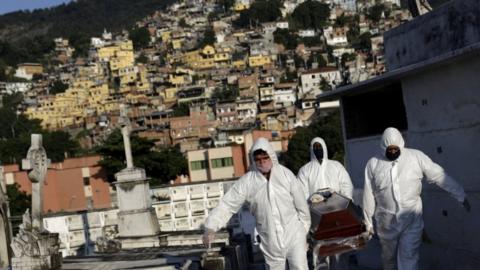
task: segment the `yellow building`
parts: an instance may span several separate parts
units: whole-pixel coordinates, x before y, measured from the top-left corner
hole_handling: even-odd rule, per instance
[[[171,38],[171,31],[164,31],[166,32],[162,32],[161,35],[162,42],[169,42]]]
[[[163,98],[165,103],[172,103],[177,101],[177,93],[178,89],[175,87],[170,87],[172,88],[167,88],[163,90],[161,94]]]
[[[237,60],[232,62],[233,67],[238,70],[242,70],[246,69],[246,64],[245,60]]]
[[[271,64],[271,60],[270,56],[266,55],[257,55],[255,56],[251,56],[248,58],[249,66],[252,67],[261,67],[265,65]]]
[[[134,66],[135,61],[134,57],[134,53],[132,41],[127,40],[125,41],[121,41],[109,46],[103,47],[97,49],[97,57],[100,61],[109,62],[109,67],[111,72],[113,76],[119,76],[120,70],[130,67]]]
[[[171,41],[172,47],[174,50],[178,50],[182,48],[184,40],[183,38],[178,38],[180,39],[172,39]]]
[[[241,12],[246,10],[250,8],[250,5],[243,3],[236,3],[233,8],[234,11],[237,12]]]
[[[56,129],[74,125],[80,126],[84,124],[85,119],[90,113],[95,112],[98,114],[114,110],[118,110],[118,103],[110,98],[110,92],[107,84],[95,85],[92,81],[84,80],[76,80],[72,86],[63,93],[58,94],[51,98],[42,100],[37,108],[28,108],[26,112],[27,117],[41,120],[42,127],[48,129]]]

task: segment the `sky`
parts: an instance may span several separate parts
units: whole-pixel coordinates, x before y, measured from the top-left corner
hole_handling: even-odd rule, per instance
[[[70,0],[0,0],[0,14],[3,14],[15,11],[29,9],[27,10],[32,10],[34,9],[50,7],[58,5],[62,3],[70,2]]]

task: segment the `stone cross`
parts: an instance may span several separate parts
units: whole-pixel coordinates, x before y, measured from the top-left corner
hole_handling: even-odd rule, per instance
[[[43,231],[42,213],[43,207],[43,187],[48,168],[50,161],[47,157],[46,152],[42,144],[42,134],[31,134],[31,145],[28,151],[26,158],[22,160],[22,169],[29,171],[28,177],[32,183],[32,227],[37,228],[41,231]]]
[[[128,116],[128,108],[125,104],[121,104],[120,107],[120,113],[119,124],[120,124],[122,128],[121,130],[123,137],[125,153],[126,156],[127,168],[128,169],[134,168],[132,155],[130,139],[131,127],[130,122]]]

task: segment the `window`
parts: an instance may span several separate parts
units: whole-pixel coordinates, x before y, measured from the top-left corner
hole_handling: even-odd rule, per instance
[[[229,167],[233,166],[233,159],[230,157],[225,157],[227,158],[223,158],[213,159],[211,160],[212,168],[216,168]]]
[[[206,160],[201,160],[197,161],[192,161],[190,162],[191,168],[192,171],[197,170],[202,170],[207,168],[207,164]]]
[[[402,87],[400,82],[396,82],[367,93],[351,96],[347,96],[342,98],[346,133],[347,139],[358,138],[382,134],[385,128],[390,127],[395,127],[401,131],[408,129],[405,107],[403,100]]]
[[[90,181],[89,177],[83,177],[83,180],[84,186],[89,186],[90,185]]]

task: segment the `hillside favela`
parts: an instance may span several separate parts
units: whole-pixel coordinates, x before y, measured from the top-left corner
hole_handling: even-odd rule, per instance
[[[203,270],[480,270],[480,5],[479,0],[91,0],[25,1],[3,0],[0,4],[0,270],[112,270],[116,269]]]

